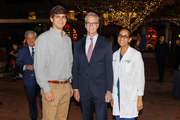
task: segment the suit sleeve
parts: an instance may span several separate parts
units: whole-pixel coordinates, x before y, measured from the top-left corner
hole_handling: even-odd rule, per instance
[[[72,84],[73,82],[72,86],[73,84],[73,89],[78,89],[78,70],[79,70],[78,68],[79,64],[78,57],[77,53],[78,55],[77,50],[77,42],[75,42],[74,45],[74,50],[73,61],[73,65],[72,69],[73,67],[72,71],[73,75],[73,79]]]
[[[138,52],[135,56],[135,67],[137,78],[137,82],[138,96],[143,96],[144,94],[144,89],[145,82],[145,78],[144,74],[145,76],[144,69],[144,62],[143,62],[141,54]]]
[[[108,91],[112,92],[113,80],[113,76],[112,61],[112,56],[113,58],[112,53],[113,53],[112,50],[112,42],[110,42],[108,46],[108,48],[106,52],[105,58],[106,72],[106,85],[107,91]]]
[[[24,63],[23,56],[24,58],[23,51],[21,48],[18,52],[18,57],[17,55],[16,63],[17,67],[18,67],[23,70],[24,65],[26,65]]]

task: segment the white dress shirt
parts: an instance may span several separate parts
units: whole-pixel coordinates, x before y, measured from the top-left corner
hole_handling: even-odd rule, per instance
[[[29,45],[29,50],[32,57],[32,48],[34,48],[34,54],[35,52],[35,45],[34,47],[30,47]]]
[[[89,37],[91,36],[87,35],[86,40],[85,51],[86,49],[86,56],[88,51],[88,50],[91,43],[91,42],[90,38],[93,38],[93,49],[94,49],[98,36],[98,32],[94,37]]]
[[[34,48],[34,53],[35,51],[35,47],[36,46],[32,47],[29,46],[30,55],[32,56],[32,48]],[[24,64],[23,71],[26,70],[25,66],[27,65],[25,65]]]

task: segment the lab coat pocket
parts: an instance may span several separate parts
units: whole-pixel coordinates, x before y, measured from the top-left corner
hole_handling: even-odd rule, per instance
[[[127,104],[125,103],[129,103],[135,101],[136,101],[137,95],[137,89],[136,91],[135,87],[123,87],[122,92],[121,90],[122,94],[121,93],[122,97],[121,95],[122,99],[122,103]]]
[[[126,67],[124,69],[125,73],[130,73],[132,68],[132,63],[130,62],[126,62],[124,67]]]

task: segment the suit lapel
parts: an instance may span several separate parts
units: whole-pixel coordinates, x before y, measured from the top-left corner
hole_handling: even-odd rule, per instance
[[[101,42],[102,40],[98,34],[98,37],[96,43],[94,47],[90,61],[90,63],[93,59],[96,53],[96,52],[99,47],[100,45],[101,47]]]
[[[87,62],[88,62],[86,54],[86,49],[85,51],[86,43],[86,37],[84,37],[82,41],[82,46],[81,44],[82,48],[82,51],[83,55],[85,58]]]
[[[32,56],[31,55],[29,50],[29,46],[27,44],[27,55],[33,60]]]

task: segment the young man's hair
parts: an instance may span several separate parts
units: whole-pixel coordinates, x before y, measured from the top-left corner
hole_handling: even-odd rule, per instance
[[[55,14],[65,14],[67,16],[68,13],[65,8],[59,5],[56,5],[55,8],[54,6],[50,12],[50,17],[53,18]]]

